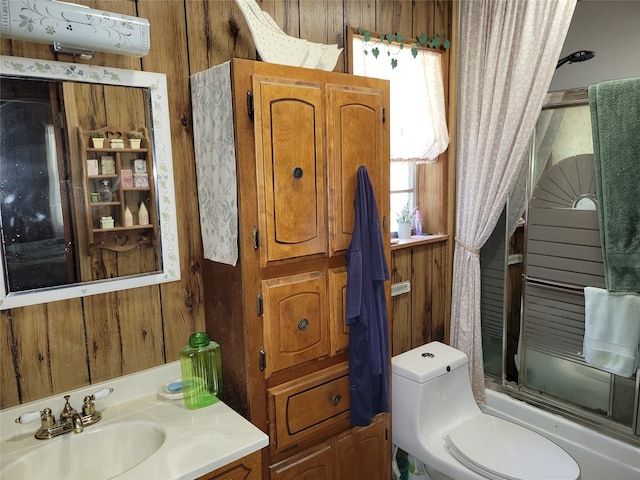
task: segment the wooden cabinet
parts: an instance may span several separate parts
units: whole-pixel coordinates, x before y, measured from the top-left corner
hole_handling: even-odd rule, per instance
[[[322,443],[287,460],[274,465],[270,467],[270,471],[269,480],[337,480],[337,471],[339,466],[335,461],[335,447],[329,443]]]
[[[370,426],[355,428],[338,436],[337,441],[340,470],[338,478],[346,480],[386,480],[390,479],[391,463],[391,431],[389,427],[389,418],[385,416],[380,416],[374,420]]]
[[[276,386],[268,390],[270,419],[269,432],[271,449],[275,452],[284,452],[293,445],[310,438],[329,427],[340,424],[347,425],[349,416],[349,387],[347,362],[343,363],[297,378]]]
[[[225,395],[224,400],[271,436],[264,463],[272,478],[341,478],[339,449],[348,452],[349,438],[360,430],[349,428],[348,329],[345,324],[346,260],[344,254],[351,241],[358,167],[365,164],[374,188],[385,241],[387,262],[390,266],[389,216],[389,90],[387,81],[350,75],[233,59],[231,69],[238,203],[238,262],[234,266],[205,260],[203,272],[205,306],[208,333],[221,345]],[[385,424],[384,434],[373,428],[384,458],[391,457],[388,440],[388,413],[376,420]],[[386,294],[389,305],[390,286],[387,282]],[[297,455],[304,451],[308,456],[303,460]],[[354,444],[369,445],[354,438]],[[369,464],[360,467],[368,472]]]
[[[79,130],[79,135],[83,160],[83,193],[85,208],[88,249],[101,248],[118,251],[126,251],[142,245],[155,245],[157,236],[157,214],[152,151],[149,147],[150,141],[145,129],[135,133],[140,137],[140,147],[132,148],[132,139],[128,138],[130,132],[117,128],[108,126],[97,130]],[[92,139],[96,134],[101,135],[104,143],[98,147],[94,146]]]
[[[259,224],[264,244],[261,250],[261,266],[266,266],[276,261],[285,259],[296,260],[301,257],[316,254],[325,254],[327,250],[326,173],[323,95],[322,84],[317,82],[296,83],[295,79],[271,78],[259,75],[253,75],[253,89],[256,100],[255,118]]]
[[[311,448],[270,467],[270,480],[388,480],[391,476],[390,430],[388,424],[388,415],[379,415],[368,427],[357,427],[338,435],[319,445]]]
[[[207,474],[200,477],[196,480],[262,480],[262,458],[261,449],[238,460]]]
[[[329,316],[326,272],[317,271],[289,276],[263,280],[262,285],[264,329],[263,343],[265,352],[268,352],[268,361],[265,361],[264,370],[265,377],[270,377],[272,373],[287,369],[308,361],[320,359],[330,354],[330,338],[329,334],[330,324],[326,320]]]
[[[280,260],[298,260],[303,256],[320,255],[338,255],[349,246],[354,219],[355,176],[359,165],[365,165],[371,178],[379,204],[388,188],[383,186],[384,179],[388,177],[388,155],[384,156],[386,119],[385,104],[379,88],[360,85],[350,80],[348,84],[331,83],[327,81],[307,81],[254,74],[252,83],[254,106],[259,224],[265,246],[261,250],[261,266],[265,267]]]

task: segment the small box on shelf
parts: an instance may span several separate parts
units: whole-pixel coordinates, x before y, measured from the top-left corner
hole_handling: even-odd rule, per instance
[[[98,160],[96,159],[88,159],[87,162],[87,172],[88,176],[95,176],[99,175],[99,171]]]
[[[110,156],[101,156],[101,175],[115,175],[115,162],[114,157]]]
[[[133,163],[134,169],[133,167],[134,172],[139,173],[146,173],[147,171],[146,160],[142,159],[135,159]]]
[[[114,220],[112,216],[105,216],[100,218],[100,228],[105,229],[109,229],[114,228]]]
[[[134,173],[133,176],[133,183],[134,187],[140,188],[144,188],[149,187],[149,183],[148,174],[146,173]]]
[[[133,173],[131,169],[123,169],[120,171],[121,177],[121,183],[123,188],[133,188],[134,186],[133,177]]]
[[[124,141],[121,139],[110,139],[110,148],[115,149],[124,149]]]

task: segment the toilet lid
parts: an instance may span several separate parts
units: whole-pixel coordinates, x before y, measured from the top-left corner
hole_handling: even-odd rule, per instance
[[[445,438],[446,448],[456,459],[472,470],[488,478],[517,480],[532,479],[560,479],[575,480],[580,478],[580,469],[575,460],[565,451],[548,439],[528,429],[494,416],[486,414],[479,414],[463,423],[448,433]]]

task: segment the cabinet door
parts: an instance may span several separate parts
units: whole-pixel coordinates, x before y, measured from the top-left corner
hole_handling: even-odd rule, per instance
[[[262,292],[264,304],[264,339],[266,355],[265,377],[269,377],[272,373],[304,362],[329,355],[330,347],[327,293],[327,280],[325,272],[313,272],[302,274],[262,281]]]
[[[370,426],[353,428],[348,432],[340,435],[338,441],[340,461],[340,473],[338,478],[352,480],[388,480],[391,476],[391,449],[388,426],[389,414],[377,415]]]
[[[354,204],[357,182],[357,170],[362,164],[366,167],[373,186],[380,215],[383,217],[388,209],[389,195],[389,165],[388,125],[384,123],[384,102],[382,90],[333,84],[328,84],[326,88],[327,94],[327,133],[329,176],[329,206],[330,254],[334,255],[348,248],[352,234],[354,222]]]
[[[331,354],[332,356],[348,349],[349,345],[349,328],[346,324],[346,295],[347,273],[346,267],[330,268],[329,275],[329,296],[331,316]]]
[[[256,153],[259,225],[262,240],[261,253],[261,266],[266,266],[271,262],[316,254],[326,254],[327,246],[324,129],[324,115],[322,90],[320,84],[254,76]]]
[[[335,461],[334,448],[329,444],[326,443],[305,451],[300,454],[270,467],[270,480],[336,480],[335,469]]]
[[[262,480],[262,454],[260,450],[207,474],[200,477],[196,480]]]

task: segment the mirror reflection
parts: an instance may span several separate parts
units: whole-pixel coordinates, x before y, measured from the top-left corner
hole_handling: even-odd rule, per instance
[[[32,60],[3,57],[3,70],[0,75],[0,177],[1,277],[0,308],[6,308],[175,280],[179,278],[172,169],[168,128],[165,79],[163,75],[87,66],[87,72],[81,72],[81,66],[54,62],[36,66],[37,76],[26,75],[22,63]],[[47,295],[25,299],[24,294],[43,292]],[[5,73],[8,65],[17,68],[19,75]],[[100,79],[91,70],[101,68]],[[115,282],[123,279],[133,280],[121,285]]]
[[[25,81],[2,78],[0,132],[2,140],[0,144],[0,211],[2,222],[2,237],[8,290],[13,292],[77,282],[72,249],[66,249],[72,242],[71,235],[66,231],[63,216],[69,213],[68,202],[69,195],[64,170],[60,176],[58,147],[62,145],[60,130],[55,128],[53,121],[54,116],[51,98],[55,93],[49,82]]]

